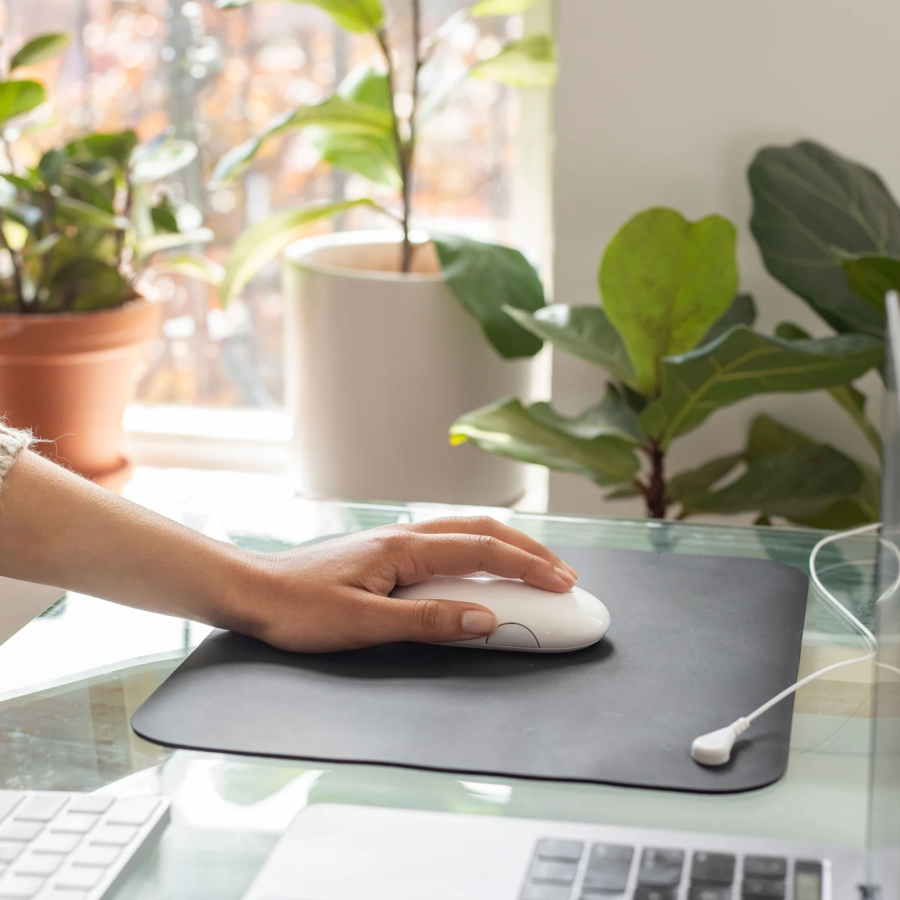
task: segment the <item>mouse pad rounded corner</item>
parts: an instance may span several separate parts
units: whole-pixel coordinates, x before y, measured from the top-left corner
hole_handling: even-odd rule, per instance
[[[605,602],[612,621],[606,637],[592,647],[567,653],[525,653],[418,644],[397,644],[333,654],[290,654],[234,633],[213,632],[132,717],[133,728],[140,736],[159,744],[196,750],[343,763],[396,765],[473,774],[603,783],[637,787],[715,793],[747,791],[772,784],[786,771],[793,704],[789,699],[763,715],[739,741],[729,765],[707,769],[690,760],[692,739],[744,716],[796,680],[808,589],[807,577],[795,569],[767,560],[553,547],[581,573],[579,585]]]

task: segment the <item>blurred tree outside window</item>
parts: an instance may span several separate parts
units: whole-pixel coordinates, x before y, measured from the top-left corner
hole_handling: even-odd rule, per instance
[[[312,6],[287,2],[253,3],[238,10],[221,11],[209,0],[4,0],[2,53],[36,33],[54,30],[71,32],[74,44],[63,61],[52,60],[40,65],[41,76],[52,86],[51,100],[13,143],[15,153],[32,154],[46,140],[84,130],[135,129],[143,141],[163,132],[196,140],[202,153],[194,166],[165,189],[195,205],[217,237],[208,252],[222,262],[240,230],[271,212],[301,203],[351,198],[364,192],[354,177],[331,171],[302,132],[273,145],[238,185],[210,192],[204,186],[217,160],[228,150],[260,130],[274,115],[298,103],[315,103],[328,94],[353,67],[376,52],[371,38],[351,36],[338,30],[327,15]],[[282,302],[278,265],[274,265],[224,311],[210,288],[173,277],[160,278],[156,286],[167,306],[163,340],[155,348],[138,396],[141,403],[279,409],[283,399]],[[511,187],[519,114],[518,92],[485,80],[470,79],[459,86],[452,100],[429,122],[420,143],[416,192],[420,224],[488,240],[511,241]],[[506,38],[519,36],[521,20],[496,18],[461,27],[434,58],[431,75],[435,85],[454,82],[463,66],[495,52]],[[410,44],[408,0],[387,0],[397,48]],[[384,219],[355,209],[342,221],[311,225],[311,233],[344,228],[384,227]],[[425,34],[466,4],[460,0],[424,0]]]

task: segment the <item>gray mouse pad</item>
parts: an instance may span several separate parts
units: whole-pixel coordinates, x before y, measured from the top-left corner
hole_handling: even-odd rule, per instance
[[[579,781],[714,793],[744,791],[773,783],[785,773],[788,754],[793,701],[785,701],[759,719],[737,745],[731,763],[718,769],[702,768],[689,758],[692,739],[747,714],[796,680],[808,586],[804,574],[770,560],[668,555],[635,551],[553,548],[581,573],[580,585],[606,602],[613,622],[607,637],[594,647],[566,654],[541,654],[405,644],[327,655],[293,655],[233,633],[212,633],[133,716],[132,726],[140,736],[163,745],[201,750],[361,764],[386,764],[489,775]]]

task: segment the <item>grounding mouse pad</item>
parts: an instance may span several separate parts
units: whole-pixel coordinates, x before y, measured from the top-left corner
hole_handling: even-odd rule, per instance
[[[738,743],[730,764],[713,770],[692,762],[688,750],[695,737],[733,722],[796,681],[808,585],[801,572],[770,560],[664,555],[649,552],[555,547],[555,551],[581,573],[579,585],[605,601],[612,617],[608,636],[592,648],[565,654],[538,654],[401,643],[339,654],[293,655],[233,633],[213,632],[132,717],[133,729],[142,737],[164,745],[199,750],[361,764],[384,764],[490,775],[606,783],[641,787],[718,793],[757,789],[782,777],[787,763],[793,701],[785,701],[758,719]]]

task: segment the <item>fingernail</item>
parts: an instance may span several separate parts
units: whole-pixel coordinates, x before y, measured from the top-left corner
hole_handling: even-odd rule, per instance
[[[470,610],[463,613],[461,621],[462,627],[465,634],[476,636],[489,635],[495,631],[497,622],[496,617],[490,612],[475,610]]]
[[[562,565],[576,580],[580,577],[579,573],[573,567],[568,564],[563,562]]]
[[[578,578],[566,569],[564,569],[556,566],[555,571],[560,580],[569,588],[573,587],[577,579]]]

